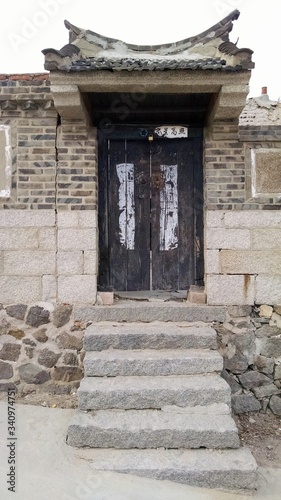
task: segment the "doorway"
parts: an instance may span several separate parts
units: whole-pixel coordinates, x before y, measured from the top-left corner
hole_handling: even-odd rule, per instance
[[[167,138],[167,134],[159,137],[155,135],[155,127],[115,127],[110,134],[99,133],[99,242],[100,246],[99,275],[99,289],[106,291],[171,290],[187,290],[192,283],[200,284],[203,279],[203,207],[202,184],[202,131],[197,129],[189,130],[188,137]]]

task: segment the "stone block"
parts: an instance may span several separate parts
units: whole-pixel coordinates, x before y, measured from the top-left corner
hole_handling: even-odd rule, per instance
[[[9,275],[13,276],[17,275],[22,276],[40,276],[44,274],[55,274],[55,251],[26,250],[28,251],[22,251],[4,252],[4,271],[5,275]]]
[[[39,235],[39,248],[43,250],[55,250],[56,248],[56,230],[57,229],[48,227],[49,228],[44,228],[40,229],[38,233]]]
[[[270,305],[281,303],[281,276],[260,275],[256,277],[256,304],[262,304],[264,303]]]
[[[97,301],[98,301],[100,305],[113,305],[114,303],[114,293],[112,292],[98,292],[97,295]]]
[[[281,224],[281,215],[280,211],[275,211],[269,210],[259,211],[261,210],[254,211],[232,211],[226,212],[224,216],[225,226],[232,228],[270,228],[280,228]]]
[[[256,229],[252,230],[252,249],[258,250],[280,249],[281,245],[281,228],[276,228],[273,229],[269,228]]]
[[[4,362],[0,360],[0,379],[9,379],[13,377],[13,367],[8,363]]]
[[[270,149],[253,149],[252,152],[253,162],[252,167],[254,170],[254,194],[258,195],[263,194],[281,193],[281,180],[280,176],[281,156],[281,148]]]
[[[58,275],[72,275],[83,274],[83,254],[81,250],[79,251],[58,251],[57,256],[57,265]]]
[[[210,305],[253,305],[255,297],[255,277],[247,275],[214,275],[212,276],[207,276],[206,288],[207,292],[207,303]]]
[[[53,371],[52,372],[52,379],[57,381],[70,382],[74,381],[81,380],[83,376],[83,372],[81,368],[70,366],[62,366],[60,367],[54,367]]]
[[[188,293],[187,298],[188,302],[193,303],[201,304],[205,304],[206,303],[206,299],[205,288],[203,287],[192,285],[191,285],[189,290]]]
[[[57,286],[56,277],[52,275],[43,275],[42,278],[42,300],[44,301],[48,301],[52,302],[56,301],[57,291]]]
[[[207,274],[219,274],[220,272],[220,265],[219,254],[220,254],[219,250],[206,250],[205,259],[205,270]]]
[[[280,365],[276,365],[274,373],[274,379],[277,380],[281,380],[281,363]]]
[[[232,250],[222,250],[220,255],[221,261],[221,268],[223,273],[232,274],[259,274],[276,275],[281,274],[281,252],[276,250],[266,251]]]
[[[56,342],[60,348],[64,349],[68,349],[72,350],[81,351],[81,350],[83,346],[83,333],[81,332],[71,335],[70,334],[66,332],[61,332],[56,338]]]
[[[44,324],[46,324],[50,322],[50,312],[46,309],[40,306],[36,305],[31,307],[30,308],[28,312],[26,320],[26,324],[27,324],[34,327],[38,327]]]
[[[15,305],[7,306],[5,309],[7,314],[10,316],[20,320],[22,320],[24,319],[27,308],[27,305],[23,304],[17,304]]]
[[[46,348],[38,352],[38,363],[48,368],[52,368],[57,362],[61,355],[61,353],[55,352],[47,348]]]
[[[78,212],[74,211],[58,211],[57,216],[57,220],[58,228],[73,228],[78,227],[79,223],[78,220]]]
[[[21,276],[0,276],[0,281],[1,299],[3,303],[17,303],[23,302],[30,303],[35,302],[41,299],[41,280],[39,277]]]
[[[255,395],[258,399],[260,399],[281,393],[281,389],[277,389],[279,388],[273,383],[269,384],[254,388],[253,391]]]
[[[273,395],[270,400],[269,406],[271,410],[274,414],[279,416],[280,418],[281,416],[281,397]]]
[[[88,275],[78,275],[74,276],[59,276],[58,281],[58,298],[59,302],[63,302],[75,304],[80,303],[93,304],[96,302],[97,288],[97,283],[96,276]]]
[[[53,324],[58,328],[62,327],[63,326],[69,322],[72,311],[72,305],[66,304],[60,304],[56,306],[56,307],[53,314]]]
[[[37,228],[0,228],[0,250],[13,250],[34,249],[38,248],[38,232]]]
[[[255,359],[255,364],[258,370],[263,373],[270,375],[274,374],[273,373],[274,367],[274,359],[259,355]]]
[[[274,312],[272,315],[270,323],[270,326],[278,326],[276,327],[281,328],[281,316],[278,314]]]
[[[249,249],[251,245],[251,234],[249,229],[210,228],[207,228],[206,235],[206,245],[207,249]]]
[[[48,372],[39,367],[35,365],[30,363],[26,363],[26,364],[20,366],[18,370],[20,379],[26,383],[29,384],[41,384],[45,382],[50,379],[50,376]]]
[[[257,398],[251,393],[247,393],[249,394],[237,394],[233,395],[231,399],[232,407],[234,414],[242,414],[244,413],[260,411],[261,409],[261,405]]]
[[[79,223],[79,227],[84,228],[90,228],[92,229],[97,228],[97,211],[95,210],[87,210],[85,211],[79,211],[78,213]]]
[[[228,309],[228,313],[231,317],[236,318],[245,317],[250,315],[252,311],[252,307],[248,305],[244,305],[246,306],[230,306]]]
[[[98,273],[98,255],[97,251],[87,250],[84,253],[84,274],[97,275]]]
[[[55,226],[55,211],[51,210],[0,210],[0,227],[4,228],[9,227],[20,227],[18,228],[28,227],[35,228],[33,227]]]
[[[96,237],[95,233],[92,229],[68,228],[63,229],[58,229],[58,249],[66,251],[77,250],[96,250]]]
[[[254,371],[249,371],[243,374],[238,377],[240,382],[246,390],[247,389],[253,389],[253,388],[262,386],[267,384],[271,384],[272,383],[272,379],[263,374],[253,370]]]
[[[281,335],[276,335],[278,336],[272,336],[261,340],[260,343],[260,354],[266,357],[271,358],[277,358],[281,357]]]
[[[4,360],[13,361],[17,361],[19,357],[21,349],[21,347],[19,344],[11,343],[8,343],[4,344],[0,352],[0,359]]]
[[[224,212],[222,211],[207,211],[206,214],[206,227],[209,228],[215,228],[219,227],[220,228],[224,226]]]
[[[261,305],[260,308],[259,312],[259,316],[265,318],[271,318],[273,312],[273,308],[271,306],[265,305]]]

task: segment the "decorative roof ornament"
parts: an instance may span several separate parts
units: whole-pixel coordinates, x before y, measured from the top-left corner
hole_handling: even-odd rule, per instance
[[[137,70],[196,69],[204,69],[235,71],[248,70],[254,67],[252,60],[253,51],[247,48],[239,48],[229,40],[229,34],[233,27],[233,21],[237,20],[240,14],[239,10],[235,10],[212,27],[200,34],[177,42],[159,45],[138,45],[128,44],[120,40],[105,37],[89,30],[80,29],[65,20],[65,25],[69,32],[69,43],[59,50],[48,48],[42,51],[45,57],[44,69],[51,71],[57,71],[72,72],[102,70],[126,71]]]

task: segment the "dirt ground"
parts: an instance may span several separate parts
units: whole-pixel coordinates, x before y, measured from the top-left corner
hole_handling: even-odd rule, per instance
[[[242,445],[249,447],[253,454],[259,466],[264,467],[281,468],[281,418],[276,416],[271,413],[251,413],[234,417],[238,430]],[[36,394],[34,391],[27,394],[17,394],[17,402],[20,404],[40,405],[48,407],[68,408],[69,409],[77,407],[77,396],[75,391],[69,395],[62,395]],[[2,393],[0,399],[4,399],[6,395]]]

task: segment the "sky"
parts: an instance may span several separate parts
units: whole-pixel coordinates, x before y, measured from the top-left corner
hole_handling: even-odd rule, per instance
[[[256,65],[251,77],[249,98],[260,95],[262,86],[267,86],[269,97],[274,100],[281,99],[281,59],[280,54],[281,40],[281,0],[266,0],[265,2],[253,0],[142,0],[137,2],[133,0],[10,0],[5,2],[5,10],[0,19],[0,74],[27,73],[37,73],[44,72],[44,57],[41,50],[49,47],[59,49],[68,42],[68,32],[64,25],[64,19],[75,25],[112,38],[117,38],[129,43],[142,44],[157,44],[175,42],[200,33],[218,22],[235,9],[240,10],[240,17],[235,23],[229,39],[235,43],[239,37],[238,48],[246,47],[254,50],[253,59]]]

